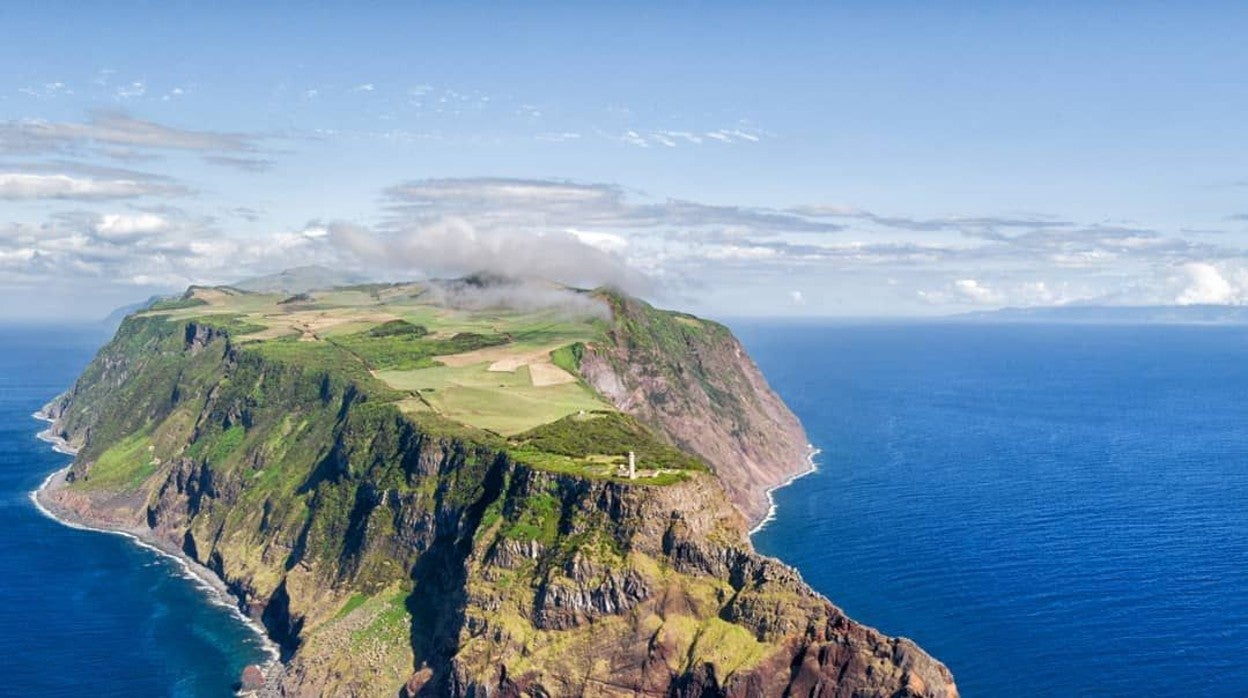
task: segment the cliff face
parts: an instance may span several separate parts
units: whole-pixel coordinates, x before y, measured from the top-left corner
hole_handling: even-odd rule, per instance
[[[80,449],[67,486],[49,493],[49,504],[105,525],[136,530],[178,549],[213,570],[282,647],[287,670],[274,690],[286,695],[562,696],[569,695],[775,696],[957,695],[948,670],[907,640],[890,638],[854,622],[803,584],[794,570],[751,551],[742,514],[724,505],[726,473],[700,473],[663,485],[551,471],[526,463],[496,435],[398,411],[393,393],[363,371],[291,360],[233,340],[227,326],[152,317],[130,318],[68,393],[48,407],[57,431]],[[615,349],[597,346],[582,355],[582,372],[593,381],[598,361],[647,396],[689,371],[707,399],[750,378],[751,363],[739,357],[727,377],[715,374],[721,355],[689,338],[688,358],[631,374],[622,361],[655,356],[620,336]],[[694,391],[681,412],[632,408],[647,420],[712,418],[723,400],[705,404]],[[771,394],[741,398],[733,409],[765,411],[776,407]],[[664,430],[678,444],[710,445],[675,422]],[[727,453],[751,453],[742,435]]]
[[[755,524],[768,513],[767,491],[808,469],[809,443],[800,422],[772,390],[746,351],[725,326],[684,314],[658,310],[641,301],[617,294],[606,294],[614,318],[606,341],[585,348],[578,368],[587,381],[620,410],[639,417],[684,450],[698,454],[715,468],[732,502]]]

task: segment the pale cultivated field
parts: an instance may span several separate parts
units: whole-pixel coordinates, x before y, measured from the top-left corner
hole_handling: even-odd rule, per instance
[[[550,365],[570,380],[536,384],[531,373],[532,366],[522,366],[513,372],[490,371],[487,363],[465,366],[443,366],[407,371],[382,371],[376,373],[377,377],[396,389],[418,392],[425,402],[438,412],[449,418],[506,435],[516,434],[576,412],[611,408],[570,375]],[[423,403],[405,401],[404,408],[419,410],[427,409]]]
[[[577,382],[577,378],[563,369],[558,367],[551,363],[533,363],[528,366],[533,385],[538,387],[560,385]]]
[[[399,319],[428,328],[434,338],[449,338],[460,333],[508,336],[509,343],[435,358],[442,365],[418,369],[374,372],[377,377],[394,388],[414,393],[397,404],[404,412],[433,411],[454,420],[509,436],[577,412],[611,408],[573,375],[551,363],[550,352],[575,342],[593,340],[598,333],[591,321],[565,317],[552,312],[518,312],[503,310],[470,311],[436,306],[423,299],[419,284],[380,288],[338,289],[308,293],[306,299],[283,303],[291,298],[284,294],[240,292],[229,288],[197,288],[192,295],[207,305],[150,312],[181,320],[208,315],[229,315],[265,328],[242,336],[241,341],[249,342],[295,338],[305,342],[321,342],[359,333],[386,322]]]

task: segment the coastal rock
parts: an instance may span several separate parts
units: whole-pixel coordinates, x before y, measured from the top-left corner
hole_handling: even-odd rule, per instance
[[[255,665],[247,665],[241,674],[239,690],[240,694],[245,695],[257,695],[265,686],[265,677],[261,668]]]
[[[754,525],[766,517],[770,504],[767,492],[809,469],[809,442],[800,422],[771,388],[744,348],[725,326],[703,319],[659,311],[640,300],[619,294],[607,294],[614,316],[607,342],[586,347],[578,367],[584,379],[621,411],[634,415],[664,434],[672,443],[707,460],[721,477],[730,499]]]

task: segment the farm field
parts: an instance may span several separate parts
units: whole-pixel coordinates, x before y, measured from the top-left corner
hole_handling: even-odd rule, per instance
[[[580,342],[590,342],[601,336],[604,324],[599,314],[561,310],[514,311],[503,308],[454,308],[441,304],[446,295],[433,293],[423,284],[396,284],[332,289],[298,294],[252,293],[226,287],[194,288],[183,299],[161,302],[145,313],[183,320],[205,317],[230,328],[240,343],[267,343],[274,354],[288,358],[303,355],[356,364],[389,387],[408,395],[398,402],[404,411],[435,413],[460,423],[508,437],[580,412],[610,410],[610,406],[568,370],[554,364],[551,354]]]

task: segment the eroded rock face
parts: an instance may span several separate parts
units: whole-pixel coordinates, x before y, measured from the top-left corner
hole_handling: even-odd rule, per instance
[[[957,696],[949,671],[908,640],[887,637],[852,620],[804,584],[796,570],[750,550],[744,519],[730,507],[707,506],[725,496],[716,479],[708,476],[670,487],[621,486],[617,483],[592,483],[515,466],[508,474],[501,504],[505,510],[511,499],[553,492],[564,505],[560,525],[567,537],[589,536],[571,555],[561,541],[546,545],[503,540],[479,530],[473,552],[465,559],[469,594],[450,674],[420,673],[408,681],[408,695],[471,695],[872,696]],[[528,583],[520,586],[505,583],[518,570],[528,570]],[[530,635],[525,627],[546,631]]]
[[[582,625],[597,617],[627,612],[652,594],[648,581],[634,570],[616,571],[588,563],[577,556],[562,573],[562,579],[550,579],[541,584],[534,599],[534,610],[531,621],[536,628],[547,630],[562,630]]]
[[[753,524],[765,518],[769,505],[766,492],[809,468],[809,442],[799,420],[773,391],[751,358],[727,328],[709,321],[657,310],[636,299],[609,294],[614,320],[608,342],[588,347],[581,358],[580,371],[588,383],[620,409],[656,428],[674,444],[705,459],[721,477],[732,501]]]

